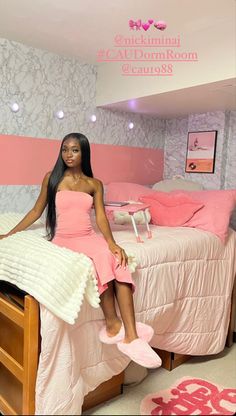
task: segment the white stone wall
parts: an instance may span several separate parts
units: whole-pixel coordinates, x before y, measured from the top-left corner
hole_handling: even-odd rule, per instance
[[[37,49],[15,42],[0,38],[0,133],[44,138],[61,139],[70,132],[74,131],[81,132],[87,136],[91,143],[102,143],[143,147],[164,148],[165,121],[154,118],[136,114],[131,114],[96,108],[95,102],[96,90],[96,66],[82,63],[75,59],[61,56],[42,50]],[[0,212],[10,211],[25,212],[33,206],[39,191],[39,186],[0,186]],[[65,112],[65,119],[59,120],[54,117],[54,112],[61,109]],[[9,105],[16,101],[21,109],[16,113],[11,112]],[[97,118],[96,123],[92,123],[89,118],[91,114],[96,114]],[[132,120],[135,126],[133,130],[128,130],[128,123]]]
[[[183,119],[179,119],[167,120],[166,126],[165,147],[164,177],[169,178],[177,174],[184,176],[187,179],[201,183],[207,189],[218,189],[228,187],[232,187],[236,188],[236,183],[231,178],[236,175],[233,172],[233,165],[235,164],[236,150],[236,144],[232,137],[229,139],[229,133],[228,124],[231,119],[231,136],[233,136],[233,128],[236,129],[236,121],[231,115],[221,111],[217,111],[212,113],[195,114]],[[217,139],[216,150],[215,169],[213,174],[193,173],[185,173],[185,165],[187,146],[188,132],[195,131],[203,131],[205,130],[217,130]],[[235,147],[232,153],[232,159],[229,163],[229,147]],[[227,182],[225,178],[225,168],[227,173]],[[234,184],[234,186],[227,186]],[[231,146],[228,143],[231,142]]]
[[[227,140],[227,158],[225,161],[226,170],[225,179],[225,188],[228,189],[232,189],[232,188],[236,189],[236,111],[231,111],[229,117],[228,142]]]
[[[180,119],[163,120],[136,114],[125,113],[96,108],[95,102],[96,90],[96,67],[89,64],[83,64],[75,59],[61,56],[4,39],[0,39],[0,133],[59,139],[71,131],[79,131],[85,134],[91,142],[144,147],[165,148],[164,178],[169,178],[177,174],[201,183],[206,189],[236,188],[236,111],[227,112],[217,111],[212,113],[196,114]],[[218,130],[215,169],[215,174],[185,173],[185,163],[188,131],[213,130]],[[6,211],[27,211],[34,203],[39,191],[39,186],[0,186],[0,212]],[[54,112],[62,108],[66,116],[60,121],[54,117]],[[15,101],[20,105],[20,110],[16,113],[11,112],[9,105]],[[98,116],[96,123],[91,123],[89,116],[94,113]],[[128,123],[131,119],[135,125],[133,130],[128,130]]]

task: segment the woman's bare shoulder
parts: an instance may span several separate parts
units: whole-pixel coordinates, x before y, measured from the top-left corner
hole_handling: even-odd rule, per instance
[[[50,176],[52,172],[53,171],[50,171],[46,173],[43,179],[43,180],[42,184],[47,186],[49,181]]]
[[[87,180],[89,185],[92,186],[93,190],[95,191],[103,189],[103,185],[101,181],[99,179],[95,178],[86,177],[88,178],[86,178]]]

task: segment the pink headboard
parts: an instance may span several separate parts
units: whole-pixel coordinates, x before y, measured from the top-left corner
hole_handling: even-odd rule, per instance
[[[61,142],[61,140],[55,139],[37,138],[8,135],[0,135],[0,143],[1,147],[0,156],[0,185],[34,185],[41,184],[44,175],[53,168],[57,158]],[[163,165],[164,157],[162,149],[143,148],[102,144],[91,144],[91,149],[92,167],[94,176],[102,180],[104,184],[114,181],[147,184],[155,183],[163,178]]]

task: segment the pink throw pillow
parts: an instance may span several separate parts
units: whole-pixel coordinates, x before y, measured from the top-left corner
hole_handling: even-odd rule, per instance
[[[139,184],[122,182],[113,182],[106,185],[106,194],[105,196],[107,201],[130,201],[128,200],[138,201],[139,197],[144,194],[153,193],[153,190],[149,188]]]
[[[189,227],[193,227],[212,232],[222,240],[222,242],[225,242],[228,234],[228,229],[231,215],[236,205],[236,190],[203,190],[201,191],[181,191],[181,194],[192,197],[196,200],[204,204],[204,206],[201,210],[196,212],[183,226]],[[172,194],[178,194],[180,191],[173,191]]]
[[[143,196],[139,198],[140,201],[145,203],[150,204],[151,221],[153,224],[167,226],[181,226],[192,217],[198,211],[204,206],[203,203],[196,201],[191,197],[186,195],[183,193],[178,191],[178,194],[162,192],[155,191],[151,193]]]

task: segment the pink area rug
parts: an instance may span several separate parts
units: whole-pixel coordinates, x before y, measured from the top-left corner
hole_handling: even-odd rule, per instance
[[[140,415],[223,415],[232,415],[236,413],[236,388],[225,388],[199,378],[184,377],[184,378],[177,380],[173,386],[169,389],[164,390],[148,395],[142,400],[140,410]]]

